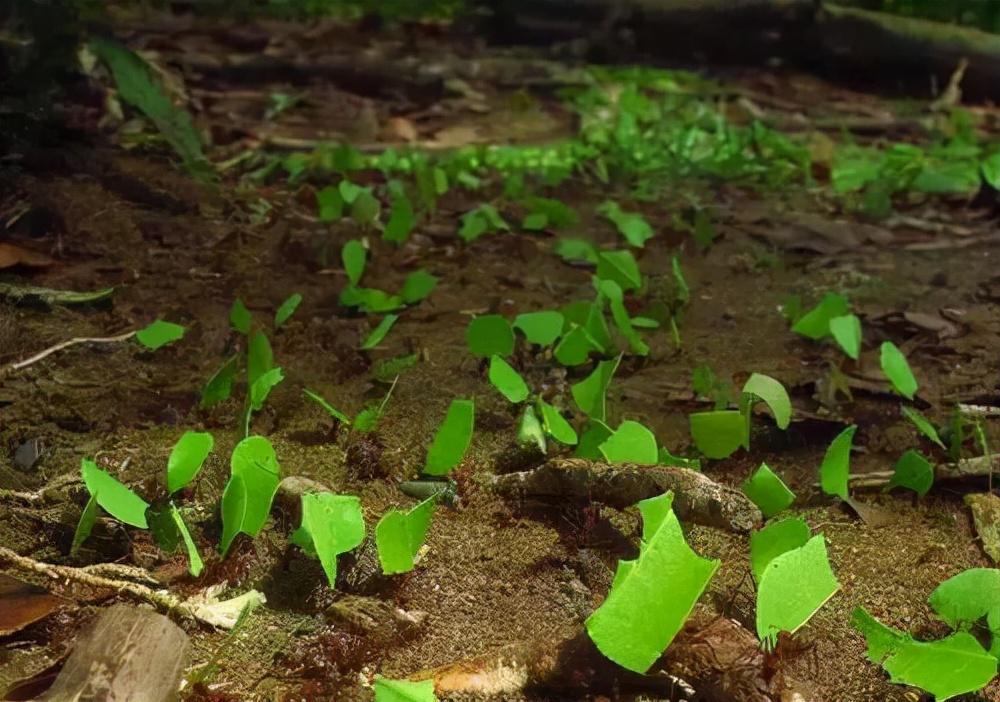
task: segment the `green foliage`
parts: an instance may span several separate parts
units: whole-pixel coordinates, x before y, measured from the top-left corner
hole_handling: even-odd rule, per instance
[[[608,200],[597,206],[597,212],[608,218],[616,227],[618,231],[630,245],[639,248],[643,248],[646,241],[652,238],[655,234],[651,227],[641,214],[623,211],[617,202]]]
[[[818,340],[830,335],[830,321],[835,318],[842,317],[849,314],[849,302],[843,297],[834,293],[827,293],[819,303],[795,322],[792,327],[792,331],[814,340]]]
[[[384,515],[377,525],[375,532],[377,550],[384,575],[407,572],[413,569],[415,557],[423,544],[435,508],[436,496],[432,496],[405,512],[393,510]]]
[[[522,444],[535,444],[543,455],[547,452],[547,447],[546,434],[540,418],[533,405],[529,404],[526,406],[518,427],[518,441]]]
[[[349,416],[332,406],[321,396],[307,389],[303,389],[304,394],[325,410],[331,417],[349,427],[350,427],[352,422]]]
[[[402,680],[389,680],[376,675],[374,683],[375,702],[438,702],[434,692],[434,680],[429,680],[418,682],[413,682]]]
[[[214,437],[209,433],[186,431],[174,446],[169,456],[166,472],[166,482],[168,494],[172,494],[188,485],[194,479],[214,445]]]
[[[240,477],[245,491],[245,505],[240,523],[236,526],[236,530],[255,538],[263,527],[268,517],[272,501],[280,480],[280,469],[274,449],[268,440],[261,436],[249,436],[241,441],[234,449],[231,458],[231,474],[233,478]]]
[[[775,647],[777,634],[782,631],[793,633],[808,621],[822,605],[841,588],[831,569],[823,536],[817,535],[808,540],[804,545],[790,549],[772,557],[763,568],[758,583],[756,622],[757,635],[767,648]]]
[[[221,554],[225,555],[237,534],[241,532],[246,518],[247,501],[248,497],[246,484],[241,476],[237,474],[232,474],[224,490],[221,502],[222,531],[219,549]]]
[[[620,355],[615,359],[598,363],[594,370],[587,378],[574,384],[571,388],[571,393],[578,407],[589,417],[593,420],[604,421],[606,416],[606,392],[612,378],[620,363],[622,356]]]
[[[494,354],[491,358],[488,378],[491,384],[509,401],[516,404],[522,402],[527,399],[530,393],[528,386],[523,379],[512,366],[499,356]]]
[[[416,216],[410,199],[404,194],[397,194],[392,197],[390,204],[390,215],[382,234],[384,240],[398,244],[406,243],[416,224]]]
[[[729,405],[733,398],[733,389],[731,383],[721,380],[707,364],[702,364],[694,369],[692,373],[692,387],[696,395],[707,397],[714,402],[716,410],[723,409]]]
[[[70,551],[70,556],[75,557],[83,543],[89,538],[98,515],[99,507],[96,494],[91,494],[82,512],[75,531]]]
[[[353,239],[345,244],[341,251],[341,259],[349,281],[353,285],[358,284],[364,272],[367,261],[368,250],[361,240]]]
[[[565,321],[564,317],[559,311],[540,311],[519,314],[514,320],[513,327],[522,332],[529,343],[546,346],[554,343],[562,333]]]
[[[779,555],[803,547],[809,541],[811,534],[809,527],[803,520],[796,518],[791,518],[774,522],[751,534],[750,541],[750,560],[755,583],[760,584],[767,565]]]
[[[367,313],[383,313],[395,311],[407,305],[416,304],[429,296],[436,286],[437,278],[423,269],[413,272],[407,276],[398,295],[391,295],[381,290],[359,287],[353,284],[347,285],[341,292],[339,300],[340,304],[346,307],[358,307],[360,311]]]
[[[192,576],[197,577],[203,570],[204,564],[202,559],[187,527],[181,516],[179,509],[171,503],[170,508],[170,514],[175,525],[182,537],[188,554],[189,564],[189,571]]]
[[[564,444],[571,445],[577,444],[578,438],[577,433],[557,408],[538,397],[537,404],[541,417],[541,423],[545,434]]]
[[[880,360],[882,371],[897,391],[906,398],[912,400],[918,388],[917,382],[911,370],[904,354],[891,341],[885,341],[881,347]]]
[[[827,494],[837,496],[844,500],[848,500],[848,484],[850,453],[854,434],[857,429],[857,425],[851,425],[842,431],[831,443],[826,452],[820,468],[820,475],[821,489]]]
[[[600,450],[600,446],[614,433],[610,427],[601,420],[597,420],[592,418],[588,424],[586,429],[581,436],[574,455],[581,458],[585,458],[591,460],[605,460],[603,455]]]
[[[659,450],[655,436],[650,430],[640,423],[630,420],[624,420],[612,435],[599,445],[599,450],[608,463],[633,463],[649,465],[658,464]]]
[[[484,235],[489,233],[510,231],[510,227],[500,215],[494,206],[484,203],[463,215],[459,235],[465,242],[470,243]]]
[[[649,352],[649,347],[635,330],[630,316],[624,304],[624,298],[623,291],[617,283],[611,280],[595,280],[595,284],[602,296],[607,299],[617,328],[621,334],[629,343],[630,350],[637,355],[646,356]]]
[[[90,495],[96,500],[98,505],[115,518],[124,523],[143,529],[148,528],[146,514],[149,504],[130,489],[108,473],[97,466],[91,459],[81,459],[81,477]]]
[[[697,449],[709,459],[721,459],[727,457],[746,443],[746,419],[741,412],[733,410],[719,410],[707,412],[692,413],[689,417],[692,438]]]
[[[901,413],[914,424],[921,433],[943,449],[947,449],[933,424],[922,415],[919,411],[907,406],[901,406]]]
[[[858,360],[861,344],[862,332],[860,319],[854,314],[832,317],[829,321],[829,330],[834,339],[849,357],[854,360]]]
[[[407,305],[415,304],[427,298],[436,287],[438,279],[427,271],[420,269],[407,275],[400,292],[400,296],[403,302]]]
[[[892,682],[920,687],[942,700],[982,688],[995,677],[1000,653],[1000,570],[979,568],[962,572],[939,585],[929,598],[930,604],[949,625],[963,629],[942,639],[926,642],[915,641],[910,634],[893,629],[880,623],[860,606],[853,611],[851,623],[868,641],[868,657],[873,663],[880,664],[889,674]],[[991,642],[989,651],[966,629],[985,618]]]
[[[202,409],[209,409],[226,400],[231,396],[233,383],[239,368],[240,354],[234,354],[224,362],[222,366],[216,371],[206,384],[202,391],[202,395],[199,405]]]
[[[637,263],[631,252],[627,250],[600,252],[597,257],[597,275],[599,279],[615,281],[624,291],[631,290],[639,290],[642,285],[642,277]]]
[[[471,442],[474,426],[474,404],[472,400],[456,400],[452,401],[444,420],[437,432],[428,450],[426,462],[423,472],[429,475],[445,475],[460,463]]]
[[[156,71],[140,56],[112,39],[101,37],[92,37],[88,44],[91,51],[108,65],[114,78],[120,97],[141,112],[153,122],[177,154],[181,157],[188,172],[203,182],[215,181],[216,175],[211,165],[203,155],[200,138],[189,114],[174,105],[157,84]]]
[[[570,263],[581,262],[591,265],[597,265],[598,259],[598,250],[594,245],[587,241],[575,238],[561,238],[556,241],[553,247],[554,252],[564,260]]]
[[[155,350],[165,345],[176,341],[182,338],[186,331],[185,327],[172,323],[161,320],[156,320],[144,328],[136,332],[135,337],[142,345],[151,350]]]
[[[389,331],[398,318],[398,315],[392,314],[388,314],[382,320],[370,333],[360,347],[361,350],[370,350],[375,348],[382,342]]]
[[[912,449],[905,452],[896,463],[893,475],[886,489],[897,487],[902,487],[914,490],[921,497],[925,496],[932,486],[934,481],[934,469],[930,462],[917,451]]]
[[[790,399],[783,385],[775,379],[769,376],[754,372],[746,382],[742,390],[740,404],[742,413],[749,418],[754,402],[758,399],[766,403],[772,412],[777,426],[781,429],[786,429],[790,422],[792,409]]]
[[[337,572],[337,557],[361,544],[365,537],[365,526],[359,498],[355,496],[339,495],[327,492],[307,493],[302,496],[302,524],[291,536],[291,542],[318,556],[331,588],[335,587]]]
[[[743,485],[742,490],[760,509],[765,518],[771,517],[790,506],[795,501],[795,495],[779,477],[763,462],[757,470]]]
[[[276,330],[283,326],[294,313],[303,299],[300,293],[294,293],[281,303],[276,311],[274,321],[274,329]]]
[[[621,666],[638,673],[645,673],[660,656],[679,631],[719,565],[720,561],[701,558],[686,543],[680,524],[672,509],[673,493],[669,493],[642,501],[637,505],[643,517],[643,534],[638,558],[631,561],[620,561],[609,593],[604,602],[585,622],[589,636],[604,655]]]
[[[530,197],[523,202],[528,212],[522,224],[522,229],[533,231],[541,231],[551,227],[560,229],[575,226],[579,220],[577,213],[569,206],[558,200],[539,197]]]
[[[490,314],[478,316],[471,320],[466,330],[466,340],[472,355],[488,358],[494,355],[501,356],[508,356],[513,352],[515,341],[514,333],[508,321],[501,315]]]
[[[230,324],[233,329],[242,334],[249,336],[250,330],[252,326],[252,315],[240,298],[236,298],[231,308],[229,318]]]

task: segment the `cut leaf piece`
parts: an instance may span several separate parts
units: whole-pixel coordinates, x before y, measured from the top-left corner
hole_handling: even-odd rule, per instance
[[[905,452],[900,458],[895,466],[893,475],[886,489],[894,487],[903,487],[914,490],[921,497],[925,496],[932,486],[934,481],[934,469],[928,460],[917,451],[912,449]]]
[[[430,475],[445,475],[460,463],[471,442],[474,428],[474,403],[470,400],[454,400],[450,405],[447,413],[428,450],[426,464],[423,472]]]
[[[401,300],[406,304],[414,304],[423,300],[429,296],[436,287],[438,279],[433,275],[425,270],[421,269],[409,274],[404,281],[400,294]],[[388,309],[386,311],[392,311]]]
[[[769,376],[754,372],[746,382],[742,390],[743,396],[754,396],[765,402],[771,410],[774,416],[776,425],[781,429],[787,429],[791,416],[791,403],[787,391],[779,381]],[[751,407],[746,407],[747,413]]]
[[[848,301],[843,297],[834,293],[827,293],[817,306],[808,312],[793,325],[792,331],[815,340],[823,338],[830,334],[830,320],[848,314],[849,308]]]
[[[947,449],[933,424],[928,420],[918,411],[908,406],[903,405],[901,409],[902,414],[912,422],[922,434],[945,450]]]
[[[221,511],[223,528],[219,548],[223,556],[227,553],[230,546],[236,535],[242,531],[246,515],[247,495],[245,483],[240,475],[231,475],[224,490],[221,502]]]
[[[189,560],[189,571],[192,576],[197,577],[202,572],[204,565],[197,548],[186,525],[181,516],[180,512],[176,506],[171,503],[170,513],[173,520],[184,541]]]
[[[377,675],[374,684],[375,702],[438,702],[434,692],[434,680],[429,680],[418,682],[413,682],[402,680],[389,680]]]
[[[860,319],[854,313],[831,318],[829,322],[829,330],[837,343],[851,359],[857,360],[860,352],[862,332]]]
[[[575,445],[578,441],[578,437],[576,432],[558,409],[541,399],[538,399],[538,406],[540,409],[542,425],[547,434],[561,443],[569,445]]]
[[[763,462],[754,475],[743,484],[742,490],[760,509],[765,518],[772,516],[782,511],[794,502],[795,495],[780,478]]]
[[[643,518],[643,535],[638,558],[631,561],[620,561],[611,589],[605,601],[585,622],[588,633],[599,650],[611,660],[634,672],[645,673],[660,656],[679,631],[719,565],[721,561],[704,559],[696,554],[685,541],[681,527],[671,507],[674,494],[669,493],[642,501],[638,505]]]
[[[369,350],[373,349],[380,344],[398,318],[398,315],[392,314],[387,314],[375,329],[374,328],[359,349],[364,350]]]
[[[255,380],[250,389],[250,406],[254,412],[260,411],[264,404],[272,389],[284,380],[283,370],[279,367],[273,367]]]
[[[640,423],[630,420],[624,420],[619,426],[615,432],[606,440],[599,447],[602,454],[609,463],[634,463],[648,465],[656,465],[659,457],[659,450],[655,435],[646,427]]]
[[[330,587],[335,587],[337,571],[337,557],[361,544],[365,536],[365,526],[359,498],[355,496],[341,495],[325,492],[307,493],[302,496],[302,516],[301,533],[310,540],[327,576]]]
[[[281,303],[276,312],[274,320],[274,327],[276,330],[283,326],[294,313],[303,299],[301,294],[294,293]]]
[[[593,420],[605,421],[606,405],[606,391],[621,360],[621,354],[613,360],[599,362],[590,376],[571,386],[571,393],[578,407]]]
[[[150,505],[129,488],[105,471],[99,468],[91,459],[81,459],[81,475],[89,493],[96,497],[98,504],[108,513],[120,521],[142,529],[148,528],[146,512]]]
[[[879,664],[889,673],[892,682],[920,687],[942,701],[958,695],[979,690],[991,681],[997,672],[997,658],[989,654],[972,635],[966,632],[957,632],[946,638],[929,642],[915,642],[909,634],[897,631],[880,623],[861,607],[854,609],[851,624],[866,637],[868,645],[867,657],[874,663]]]
[[[245,488],[246,497],[245,512],[240,531],[254,537],[259,533],[268,518],[272,501],[280,480],[280,469],[274,449],[268,440],[262,436],[249,436],[243,440],[234,448],[231,460],[231,475],[241,477]]]
[[[573,325],[567,333],[560,340],[553,353],[557,361],[564,366],[570,367],[584,364],[589,358],[589,354],[593,351],[599,351],[600,347],[596,344],[584,327]]]
[[[527,404],[518,427],[518,439],[521,444],[535,444],[543,455],[547,450],[546,434],[541,421],[532,404]]]
[[[356,285],[359,283],[363,275],[367,260],[368,250],[360,240],[354,239],[347,242],[343,247],[341,251],[341,260],[350,283]]]
[[[746,443],[746,421],[743,414],[734,410],[722,410],[717,411],[694,413],[689,416],[692,438],[697,448],[707,457],[713,459],[720,459],[728,457]]]
[[[963,571],[943,582],[933,591],[929,598],[929,603],[940,616],[954,629],[969,626],[985,617],[987,626],[992,633],[993,641],[991,653],[997,655],[1000,644],[1000,569],[992,568],[973,568]]]
[[[375,534],[378,554],[384,575],[407,572],[413,569],[415,556],[423,544],[435,507],[436,495],[423,501],[408,511],[391,510],[377,524]]]
[[[857,425],[851,425],[845,429],[833,440],[828,448],[821,465],[820,469],[821,489],[828,494],[838,496],[845,500],[848,500],[848,480],[851,448],[854,434],[857,429]]]
[[[70,551],[70,556],[75,557],[82,545],[90,535],[97,518],[99,509],[96,495],[92,493],[85,506],[75,531]]]
[[[813,537],[803,546],[785,552],[772,558],[764,568],[758,586],[756,626],[758,638],[771,648],[775,647],[777,634],[782,631],[793,633],[806,623],[821,606],[839,590],[840,586],[830,567],[824,537],[818,535]]]
[[[185,327],[162,320],[157,320],[135,333],[136,339],[144,346],[151,350],[155,350],[165,345],[181,339],[184,335],[186,331]]]
[[[514,349],[515,337],[510,325],[502,315],[481,315],[470,321],[466,331],[466,338],[468,346],[473,355],[489,358],[494,355],[503,356],[509,356]]]
[[[491,359],[488,377],[491,384],[510,402],[516,404],[524,401],[528,397],[530,392],[526,383],[513,367],[498,355],[493,355]]]
[[[199,471],[214,445],[214,437],[209,433],[186,431],[174,446],[168,459],[166,480],[168,494],[172,494],[190,483]]]
[[[883,372],[897,391],[906,398],[912,400],[918,388],[917,382],[903,353],[890,340],[882,343],[880,359]]]
[[[230,324],[234,330],[248,336],[252,325],[252,315],[240,298],[237,298],[232,305],[229,316]]]
[[[576,451],[574,453],[575,456],[592,460],[605,460],[600,450],[600,445],[610,437],[614,432],[602,421],[592,419],[580,438]]]
[[[809,526],[799,518],[792,518],[774,522],[751,534],[750,541],[750,559],[755,582],[759,584],[767,565],[776,557],[791,550],[800,548],[808,542],[811,536]]]
[[[541,311],[520,314],[514,319],[513,327],[521,331],[530,343],[545,346],[552,344],[562,333],[565,318],[559,311]]]
[[[598,253],[597,270],[598,278],[615,281],[624,290],[638,290],[642,284],[641,273],[633,255],[628,250],[615,251]]]

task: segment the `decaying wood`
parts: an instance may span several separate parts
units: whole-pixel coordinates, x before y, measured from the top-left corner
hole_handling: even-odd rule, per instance
[[[624,509],[644,500],[672,490],[675,494],[673,507],[680,520],[745,533],[750,531],[763,519],[760,510],[740,491],[718,484],[703,474],[686,468],[659,465],[611,464],[575,458],[549,460],[535,470],[492,476],[487,480],[492,489],[503,495],[517,498],[560,499],[586,498],[619,509]]]
[[[987,477],[993,472],[1000,472],[1000,454],[962,459],[953,463],[944,463],[938,464],[934,467],[935,481],[967,479],[973,477]],[[878,489],[886,487],[893,478],[895,471],[879,471],[862,474],[853,474],[848,477],[848,484],[851,489]]]
[[[151,610],[120,604],[104,610],[89,630],[78,638],[72,653],[49,691],[39,699],[43,702],[73,702],[84,699],[114,702],[167,702],[177,699],[181,677],[190,644],[186,633],[166,617]]]

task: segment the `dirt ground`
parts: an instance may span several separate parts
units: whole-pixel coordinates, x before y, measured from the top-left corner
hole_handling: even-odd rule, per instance
[[[185,338],[153,353],[131,343],[77,345],[1,377],[0,397],[0,489],[25,493],[78,472],[81,458],[91,457],[147,498],[159,495],[169,448],[185,429],[211,431],[217,444],[193,491],[203,510],[194,531],[208,568],[198,580],[188,575],[182,554],[162,555],[146,535],[102,521],[75,560],[66,555],[82,505],[79,485],[66,501],[44,509],[10,498],[0,500],[0,543],[36,560],[80,566],[107,561],[144,566],[171,592],[188,595],[225,580],[236,592],[257,587],[269,600],[234,636],[186,622],[196,666],[215,659],[215,675],[185,699],[369,700],[372,675],[401,678],[464,663],[474,668],[564,641],[605,597],[617,559],[635,556],[638,513],[515,504],[492,495],[474,476],[523,468],[541,459],[516,446],[516,418],[466,349],[464,330],[473,313],[556,309],[591,291],[590,271],[566,265],[550,252],[551,237],[503,234],[462,245],[455,233],[470,196],[450,193],[402,248],[372,237],[367,285],[393,290],[409,271],[423,266],[441,280],[429,299],[405,311],[377,350],[357,350],[376,322],[340,308],[336,299],[347,278],[332,253],[359,233],[353,222],[317,223],[314,194],[323,182],[290,187],[280,180],[254,190],[228,177],[213,208],[168,154],[149,150],[127,151],[95,142],[69,146],[42,165],[5,179],[3,209],[27,202],[35,215],[0,238],[51,258],[50,265],[0,270],[1,282],[83,291],[115,287],[109,300],[82,306],[26,306],[9,299],[0,306],[0,368],[72,337],[111,337],[163,318],[187,326]],[[713,184],[718,239],[704,254],[672,222],[672,198],[636,204],[658,234],[641,253],[640,265],[654,285],[671,279],[670,257],[680,245],[692,302],[682,318],[680,348],[664,330],[647,336],[652,352],[644,359],[626,357],[609,391],[609,425],[626,418],[642,421],[676,454],[690,448],[687,414],[711,406],[691,392],[691,372],[702,363],[738,385],[753,371],[772,375],[789,389],[796,410],[788,432],[772,431],[765,415],[752,449],[703,467],[718,482],[737,487],[764,461],[799,495],[792,511],[827,539],[831,562],[842,588],[795,637],[806,651],[780,662],[781,674],[810,700],[869,702],[912,699],[864,657],[865,642],[848,621],[859,604],[888,625],[931,639],[947,633],[926,603],[937,584],[967,568],[993,566],[976,539],[963,495],[988,490],[986,477],[939,484],[921,501],[906,492],[857,491],[857,498],[884,509],[885,523],[870,523],[817,490],[818,467],[830,439],[849,423],[859,424],[851,473],[890,470],[901,452],[916,446],[944,461],[900,414],[901,400],[879,381],[877,347],[886,338],[903,348],[922,386],[914,405],[941,425],[956,402],[996,406],[1000,400],[1000,247],[996,215],[968,203],[931,199],[909,206],[911,218],[873,224],[836,209],[807,188],[760,194],[742,186]],[[198,409],[200,388],[233,348],[228,315],[235,298],[264,320],[293,292],[304,297],[298,312],[271,340],[285,377],[251,427],[273,441],[284,475],[301,475],[360,498],[370,527],[389,507],[413,505],[397,484],[416,477],[433,433],[453,397],[476,398],[476,434],[460,472],[461,506],[437,509],[424,556],[413,573],[333,592],[318,563],[284,546],[289,527],[280,513],[257,541],[240,540],[225,561],[215,552],[219,528],[214,510],[228,476],[228,454],[241,437],[240,405],[235,399],[209,411]],[[0,646],[0,689],[38,672],[63,655],[79,629],[103,607],[128,596],[19,574],[73,599],[77,604],[20,631]],[[848,297],[865,323],[864,352],[856,365],[835,348],[793,335],[777,309],[789,294],[813,303],[831,289]],[[753,622],[747,536],[692,525],[687,538],[698,554],[723,561],[702,602]],[[374,440],[352,436],[301,394],[308,387],[353,416],[389,387],[372,379],[372,364],[413,351],[421,362],[400,375]],[[506,700],[671,699],[662,689],[634,687],[606,672],[491,697]],[[577,179],[551,193],[583,215],[573,234],[607,245],[618,237],[610,225],[587,212],[616,192]],[[352,99],[318,84],[310,95],[311,110],[288,117],[288,132],[307,133]],[[808,246],[810,217],[838,223],[857,238],[827,251]],[[562,392],[581,372],[562,377],[544,360],[521,367],[528,377]],[[832,363],[851,381],[852,398],[824,401]],[[775,78],[776,91],[802,85],[840,100],[844,93],[801,76]],[[27,470],[13,465],[16,450],[32,439],[41,443],[41,458]],[[415,631],[402,633],[391,623],[393,607],[427,617]],[[259,196],[273,206],[262,222],[250,209]],[[918,228],[917,219],[944,222],[937,232]],[[366,606],[373,611],[364,625],[350,619]],[[997,680],[980,695],[1000,701]],[[280,84],[254,85],[259,98]]]

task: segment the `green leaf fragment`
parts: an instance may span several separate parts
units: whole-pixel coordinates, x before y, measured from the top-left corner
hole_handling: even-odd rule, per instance
[[[642,277],[637,263],[632,253],[626,250],[599,253],[597,257],[597,277],[604,280],[613,280],[624,290],[638,290],[642,284]]]
[[[144,346],[151,350],[155,350],[165,345],[176,341],[182,338],[186,331],[185,327],[162,320],[157,320],[135,333],[136,339]]]
[[[105,471],[99,468],[93,460],[81,459],[81,476],[89,493],[96,498],[101,508],[120,521],[142,529],[148,528],[146,514],[149,504],[129,488]]]
[[[891,341],[887,341],[882,344],[880,358],[882,371],[889,380],[897,392],[908,399],[912,400],[918,388],[917,382],[903,353]]]
[[[209,433],[186,431],[174,446],[168,459],[166,478],[168,494],[172,494],[190,483],[199,471],[214,445],[214,437]]]
[[[829,321],[829,330],[837,343],[851,359],[855,360],[859,358],[862,337],[861,320],[854,314],[832,317]]]
[[[335,408],[331,405],[321,396],[307,389],[304,389],[304,394],[325,410],[329,415],[338,421],[343,423],[349,427],[351,424],[351,419],[344,413]]]
[[[557,408],[541,399],[537,402],[541,413],[541,420],[545,433],[563,444],[574,445],[578,443],[578,438],[577,433]]]
[[[605,459],[599,447],[615,432],[606,424],[599,420],[592,419],[586,429],[580,437],[574,456],[591,460],[605,460]]]
[[[247,353],[247,384],[252,388],[260,377],[274,368],[274,361],[272,348],[266,334],[262,331],[258,331],[249,339]]]
[[[244,530],[244,523],[246,518],[247,498],[246,484],[240,475],[235,474],[230,477],[224,490],[221,502],[221,510],[223,527],[219,547],[220,552],[225,555],[236,535]]]
[[[274,449],[268,440],[261,436],[249,436],[241,441],[234,449],[231,459],[231,467],[232,475],[242,478],[246,494],[245,512],[240,531],[254,537],[260,532],[268,517],[272,501],[280,480],[280,469]]]
[[[848,500],[848,482],[850,454],[854,434],[857,429],[857,425],[851,425],[842,431],[831,443],[826,452],[820,468],[820,476],[821,488],[826,494],[838,496],[844,500]]]
[[[238,332],[248,336],[252,325],[252,316],[249,310],[245,306],[241,299],[237,298],[234,302],[230,310],[229,319],[231,327]]]
[[[732,410],[719,410],[707,412],[694,413],[689,416],[692,438],[698,450],[710,459],[719,459],[726,458],[746,443],[746,421],[744,415],[738,411]]]
[[[933,424],[918,411],[908,406],[901,406],[901,413],[914,424],[921,433],[946,451],[947,449],[940,436]]]
[[[423,544],[435,508],[436,496],[425,500],[406,512],[393,510],[383,516],[375,528],[377,550],[384,575],[407,572],[413,569],[415,556]]]
[[[434,692],[434,680],[429,680],[418,682],[413,682],[402,680],[389,680],[377,675],[374,684],[375,702],[438,702]]]
[[[542,346],[547,346],[553,343],[561,336],[564,325],[564,317],[559,311],[540,311],[520,314],[514,319],[513,327],[523,332],[528,342]]]
[[[96,494],[92,492],[82,512],[75,531],[70,551],[70,556],[75,557],[82,545],[90,535],[98,515],[98,502]]]
[[[934,469],[930,462],[917,451],[912,449],[905,452],[896,463],[893,475],[886,489],[897,487],[902,487],[914,490],[921,497],[925,496],[932,486],[934,481]]]
[[[274,328],[277,329],[284,325],[294,313],[302,301],[302,295],[298,293],[294,293],[283,301],[275,313]]]
[[[327,576],[330,587],[335,587],[337,572],[337,557],[361,544],[365,537],[365,526],[359,497],[322,492],[320,493],[307,493],[302,496],[302,520],[301,531],[303,535],[308,537]]]
[[[790,423],[792,407],[790,399],[786,390],[780,382],[769,376],[757,373],[753,373],[745,384],[742,390],[743,396],[755,396],[765,402],[771,410],[774,416],[776,425],[782,429],[786,429]]]
[[[523,379],[514,368],[498,355],[493,355],[491,358],[488,377],[491,384],[512,403],[516,404],[524,401],[530,394],[529,388]]]
[[[616,359],[598,363],[593,372],[586,378],[571,386],[571,393],[578,407],[589,417],[594,420],[604,421],[606,416],[606,391],[621,360],[621,354]]]
[[[470,400],[453,400],[451,405],[428,450],[426,463],[423,472],[430,475],[445,475],[460,463],[471,442],[474,426],[474,403]]]
[[[522,444],[536,444],[543,455],[547,451],[546,433],[544,427],[533,406],[529,403],[525,408],[518,426],[518,441]]]
[[[638,559],[620,562],[611,589],[605,601],[585,622],[588,633],[599,650],[611,660],[634,672],[645,673],[660,656],[679,631],[719,565],[720,561],[701,558],[685,542],[681,526],[671,508],[673,493],[669,493],[640,502],[638,506],[643,516],[643,538]]]
[[[343,247],[341,251],[341,260],[348,278],[351,284],[357,285],[360,281],[363,275],[367,262],[368,250],[360,240],[355,239],[347,242]]]
[[[438,279],[433,275],[425,270],[421,269],[409,274],[406,278],[400,292],[400,297],[404,303],[408,305],[417,303],[427,298],[433,291],[437,285]]]
[[[779,477],[763,462],[756,472],[742,486],[743,491],[760,509],[765,518],[770,517],[784,510],[794,502],[795,495]]]
[[[610,463],[635,463],[645,465],[656,465],[659,457],[659,450],[655,435],[646,427],[637,421],[625,420],[619,426],[612,435],[603,442],[599,448],[606,461]]]
[[[226,400],[231,396],[233,384],[239,363],[239,354],[234,354],[216,371],[203,388],[202,395],[199,405],[202,409],[209,409]]]
[[[171,504],[170,512],[173,520],[184,541],[189,560],[189,571],[193,577],[197,577],[203,570],[204,564],[187,526],[181,516],[180,512],[176,506]]]
[[[849,303],[845,298],[834,293],[827,293],[817,305],[798,320],[792,327],[792,331],[814,340],[818,340],[830,335],[830,320],[848,314],[849,310]]]
[[[360,350],[371,350],[378,346],[383,340],[390,330],[393,325],[398,319],[398,315],[392,314],[388,314],[382,320],[371,332],[362,344]]]
[[[273,367],[255,380],[250,389],[250,404],[253,411],[260,411],[264,404],[272,389],[284,379],[283,370],[279,367]]]
[[[782,631],[793,633],[808,621],[823,604],[839,590],[840,586],[830,567],[824,537],[817,534],[799,548],[794,548],[772,558],[763,569],[758,585],[756,626],[758,638],[773,648],[778,633]]]
[[[802,519],[792,518],[774,522],[751,534],[750,541],[750,559],[755,582],[759,584],[767,565],[776,557],[791,550],[801,548],[809,541],[811,534],[809,527]]]
[[[510,325],[502,315],[488,314],[490,315],[481,315],[471,320],[466,330],[466,340],[471,353],[476,356],[484,357],[499,356],[508,356],[513,352],[515,341],[514,333]]]

